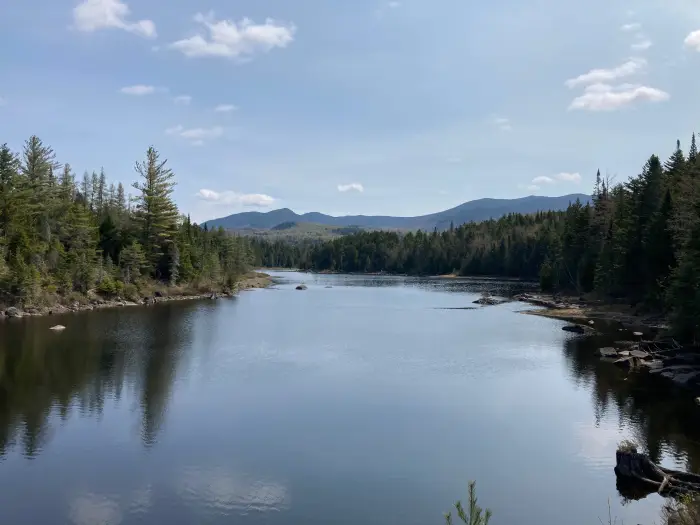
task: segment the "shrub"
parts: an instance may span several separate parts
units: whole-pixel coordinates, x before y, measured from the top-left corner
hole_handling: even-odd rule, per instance
[[[97,290],[99,294],[110,296],[116,294],[116,286],[114,281],[110,276],[105,276],[100,282],[97,286]]]

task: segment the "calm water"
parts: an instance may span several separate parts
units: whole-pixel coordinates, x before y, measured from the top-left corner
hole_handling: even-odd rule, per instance
[[[656,496],[623,505],[615,487],[614,452],[618,441],[629,436],[645,444],[664,464],[700,465],[693,402],[668,403],[667,394],[640,390],[640,381],[597,361],[589,346],[562,331],[560,322],[515,313],[526,306],[514,303],[468,311],[479,290],[514,287],[486,281],[444,281],[378,277],[282,275],[284,282],[273,289],[249,292],[230,300],[179,303],[5,322],[0,329],[0,524],[151,524],[422,525],[442,523],[441,514],[465,493],[468,480],[477,479],[480,503],[493,509],[496,524],[541,525],[595,525],[611,503],[613,513],[628,524],[653,524],[662,500]],[[68,326],[62,334],[47,330],[56,322]],[[310,288],[303,292],[293,290],[303,280]]]

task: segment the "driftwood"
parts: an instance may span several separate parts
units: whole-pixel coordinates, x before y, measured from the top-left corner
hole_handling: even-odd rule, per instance
[[[666,497],[677,497],[686,494],[700,493],[700,475],[663,468],[653,463],[647,455],[639,453],[634,449],[617,451],[615,472],[618,479],[618,488],[623,485],[626,490],[635,495],[634,500],[655,492]]]

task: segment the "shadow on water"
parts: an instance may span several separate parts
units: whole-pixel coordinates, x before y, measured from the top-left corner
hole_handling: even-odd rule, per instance
[[[102,413],[107,399],[120,400],[125,388],[136,391],[141,415],[141,438],[145,447],[155,443],[166,412],[170,393],[182,352],[189,347],[190,330],[187,318],[194,305],[170,304],[155,307],[70,314],[65,316],[7,321],[0,326],[0,458],[18,446],[27,458],[34,458],[39,454],[52,434],[51,423],[55,418],[65,421],[74,410],[87,417],[99,417]],[[48,328],[59,322],[68,325],[68,329],[60,333],[51,332]]]
[[[569,374],[576,384],[587,387],[591,393],[597,425],[609,413],[617,413],[620,427],[628,429],[636,442],[656,463],[671,463],[676,467],[694,472],[700,472],[700,408],[695,405],[692,393],[670,387],[668,382],[644,372],[627,371],[607,362],[601,361],[597,354],[597,349],[610,343],[610,338],[573,338],[565,341],[564,350]],[[639,499],[647,495],[630,492],[629,487],[617,486],[623,499]]]

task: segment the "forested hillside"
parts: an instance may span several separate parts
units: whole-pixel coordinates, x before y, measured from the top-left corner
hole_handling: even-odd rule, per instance
[[[645,305],[648,309],[669,311],[678,333],[687,338],[700,338],[700,162],[694,134],[686,157],[679,145],[664,163],[654,154],[643,165],[640,173],[623,182],[603,179],[598,172],[591,204],[572,203],[565,212],[542,212],[530,215],[510,214],[500,219],[468,224],[445,231],[420,232],[403,235],[384,232],[359,233],[317,245],[298,246],[258,243],[254,247],[260,262],[277,266],[286,265],[315,270],[374,272],[379,271],[413,274],[446,274],[507,276],[539,279],[544,290],[566,290],[577,293],[594,292],[601,297],[622,298]]]
[[[187,284],[201,290],[231,288],[250,263],[250,249],[245,239],[229,236],[221,230],[209,231],[191,223],[187,217],[180,215],[171,195],[175,185],[174,174],[153,148],[148,149],[145,159],[134,167],[141,181],[134,184],[135,196],[129,199],[123,185],[109,182],[104,171],[84,174],[79,183],[69,164],[60,165],[52,149],[35,136],[27,140],[19,154],[10,150],[6,144],[0,147],[0,301],[4,304],[41,305],[66,300],[78,300],[90,291],[108,295],[137,296],[155,282],[176,286]]]

